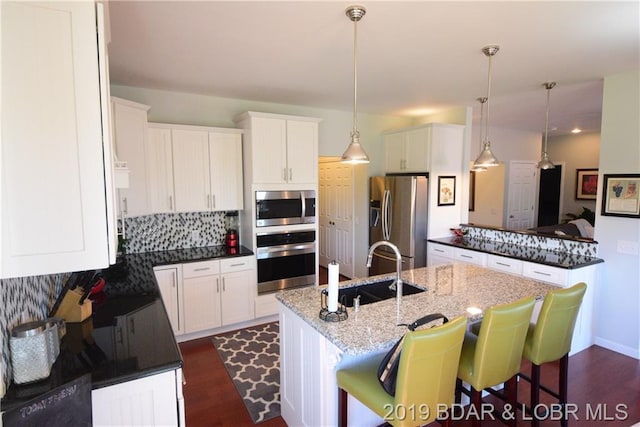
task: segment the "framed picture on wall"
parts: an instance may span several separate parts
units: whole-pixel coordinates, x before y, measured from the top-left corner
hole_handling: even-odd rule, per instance
[[[455,184],[456,176],[438,176],[438,201],[437,205],[442,206],[455,205]]]
[[[578,200],[596,200],[598,179],[598,169],[576,169],[576,194],[575,198]]]
[[[476,172],[474,171],[470,171],[470,176],[469,197],[469,206],[468,210],[471,212],[475,210],[475,192]]]
[[[640,218],[640,174],[604,174],[602,206],[601,215],[614,216]]]

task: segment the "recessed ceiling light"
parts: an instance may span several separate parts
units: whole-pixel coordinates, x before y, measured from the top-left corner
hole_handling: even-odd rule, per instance
[[[576,127],[576,129],[575,127],[572,131],[571,129],[571,133],[577,134],[582,132],[582,130],[581,129]]]

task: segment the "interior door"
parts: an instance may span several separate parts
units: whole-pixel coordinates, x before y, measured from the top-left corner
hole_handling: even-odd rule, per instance
[[[506,228],[515,229],[526,229],[534,227],[537,174],[536,162],[518,161],[513,161],[509,163],[508,183],[508,197]]]
[[[555,168],[540,171],[540,187],[538,201],[537,227],[557,224],[560,222],[561,208],[562,171],[562,165],[556,165]]]

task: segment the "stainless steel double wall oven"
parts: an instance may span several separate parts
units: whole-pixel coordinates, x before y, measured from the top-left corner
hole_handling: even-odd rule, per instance
[[[315,229],[303,229],[299,225],[314,225],[316,221],[316,193],[313,189],[308,191],[256,191],[256,255],[258,267],[258,295],[290,288],[313,285],[316,279],[316,234]],[[295,229],[283,230],[281,226],[291,226],[296,225]]]

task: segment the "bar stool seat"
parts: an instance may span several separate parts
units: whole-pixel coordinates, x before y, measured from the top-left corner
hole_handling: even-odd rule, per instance
[[[568,357],[571,347],[571,342],[579,309],[587,288],[586,283],[580,282],[569,288],[555,290],[547,293],[544,300],[536,323],[530,325],[523,351],[523,357],[531,362],[531,378],[522,373],[518,375],[531,383],[531,397],[529,410],[533,412],[532,426],[539,426],[539,421],[535,416],[537,407],[540,401],[540,391],[543,390],[556,398],[564,409],[567,403],[568,393]],[[556,392],[540,383],[541,365],[559,360],[558,388]],[[563,416],[560,424],[564,427],[568,424],[567,417],[563,410]]]
[[[456,401],[460,402],[462,392],[471,397],[471,404],[468,418],[472,420],[472,426],[480,426],[482,420],[477,415],[484,414],[481,391],[505,383],[505,400],[511,404],[515,414],[517,402],[517,375],[519,371],[522,358],[523,349],[535,301],[533,297],[527,297],[512,303],[492,307],[486,310],[479,328],[477,335],[471,332],[466,332],[457,376]],[[463,381],[470,385],[470,390],[463,389]],[[510,421],[510,425],[516,425],[515,416]]]
[[[402,344],[402,350],[398,370],[395,396],[389,395],[378,382],[377,369],[384,354],[374,357],[354,366],[338,370],[337,381],[339,392],[339,426],[347,427],[347,397],[349,393],[382,418],[389,416],[384,420],[395,427],[416,426],[427,424],[437,419],[439,412],[453,404],[458,364],[466,327],[466,318],[458,317],[442,325],[426,329],[407,332]],[[450,425],[450,417],[446,416],[441,423],[445,426]]]

